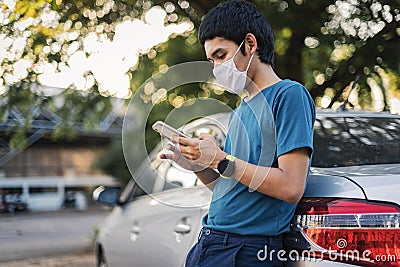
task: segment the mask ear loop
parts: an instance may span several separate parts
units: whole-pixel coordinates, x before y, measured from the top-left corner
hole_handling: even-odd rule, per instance
[[[240,44],[233,57],[232,58],[232,59],[236,56],[244,42],[244,39]]]
[[[254,53],[253,53],[250,58],[249,62],[246,68],[245,72],[247,72],[249,68],[254,55]],[[232,58],[232,61],[233,59],[239,51],[244,42],[244,39],[239,46],[237,50]]]
[[[254,54],[255,53],[253,53],[250,58],[249,62],[245,71],[247,72],[249,68],[253,58]]]

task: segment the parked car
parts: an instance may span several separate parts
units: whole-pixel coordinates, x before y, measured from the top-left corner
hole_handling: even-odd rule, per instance
[[[383,113],[344,111],[337,112],[321,110],[317,112],[314,140],[315,149],[311,171],[303,198],[298,205],[291,227],[291,232],[284,237],[285,251],[281,255],[287,266],[400,266],[400,116]],[[208,211],[211,194],[191,172],[185,171],[167,161],[157,158],[163,146],[159,144],[150,155],[150,162],[144,162],[134,175],[135,179],[144,177],[148,184],[144,185],[148,194],[132,179],[121,193],[118,187],[109,188],[101,187],[94,192],[94,198],[103,203],[115,206],[101,226],[95,245],[98,266],[110,266],[114,267],[127,266],[183,266],[187,252],[196,241],[201,227],[201,219]],[[187,134],[198,135],[201,131],[213,134],[222,146],[224,140],[229,114],[218,114],[207,118],[200,119],[185,127]],[[167,181],[180,186],[172,186]]]
[[[0,212],[3,212],[14,213],[17,211],[24,211],[28,210],[28,204],[24,198],[20,195],[22,194],[15,193],[13,194],[7,193],[3,195],[5,196],[0,195]]]
[[[0,213],[5,212],[6,208],[5,205],[5,201],[2,199],[4,199],[3,195],[0,194]]]

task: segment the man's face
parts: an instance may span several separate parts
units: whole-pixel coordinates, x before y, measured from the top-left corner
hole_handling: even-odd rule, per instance
[[[208,60],[213,63],[215,67],[224,62],[232,58],[237,50],[238,46],[234,41],[230,40],[220,37],[216,37],[210,40],[206,40],[204,45],[206,54]],[[249,61],[242,53],[240,50],[236,55],[234,59],[235,64],[239,71],[244,71],[246,68]],[[243,43],[242,46],[246,44]],[[249,56],[249,53],[246,54]]]

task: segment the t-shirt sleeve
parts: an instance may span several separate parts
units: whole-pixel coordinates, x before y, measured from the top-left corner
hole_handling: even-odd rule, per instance
[[[315,105],[308,91],[300,84],[294,84],[282,92],[277,99],[275,116],[276,132],[277,157],[278,157],[295,149],[305,147],[309,149],[311,157],[313,150],[313,134],[315,118]]]

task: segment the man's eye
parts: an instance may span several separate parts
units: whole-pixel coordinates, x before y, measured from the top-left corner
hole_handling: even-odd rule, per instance
[[[223,60],[225,58],[226,54],[223,54],[219,56],[218,57],[219,60]]]

